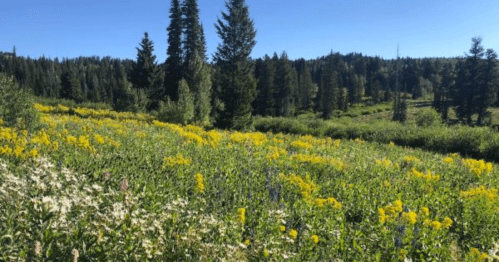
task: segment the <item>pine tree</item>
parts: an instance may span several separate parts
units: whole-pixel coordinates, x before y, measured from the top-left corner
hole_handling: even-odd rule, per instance
[[[485,64],[483,68],[483,80],[480,86],[480,90],[478,95],[477,104],[478,102],[477,109],[478,116],[477,123],[479,125],[485,125],[485,118],[491,114],[487,112],[487,108],[493,104],[497,98],[496,99],[495,95],[498,89],[499,74],[497,70],[498,67],[497,62],[497,55],[495,51],[491,49],[488,49],[485,54],[486,58]]]
[[[337,71],[332,71],[327,79],[326,85],[324,87],[322,97],[322,116],[325,120],[331,118],[333,110],[338,109],[339,88],[338,86]]]
[[[148,107],[148,109],[153,109],[157,108],[157,104],[163,95],[162,90],[163,80],[160,75],[160,70],[156,63],[156,57],[153,53],[154,49],[153,42],[150,40],[147,32],[145,32],[141,43],[140,44],[140,48],[137,48],[137,61],[133,63],[132,69],[130,73],[130,81],[135,89],[145,92],[152,103]]]
[[[211,92],[212,86],[211,73],[211,69],[208,64],[204,63],[201,57],[195,51],[193,58],[188,66],[189,76],[187,83],[190,89],[190,91],[193,97],[194,105],[194,121],[199,122],[204,125],[209,125],[209,117],[211,110]]]
[[[480,87],[483,83],[483,66],[482,59],[484,55],[484,49],[481,44],[482,38],[478,37],[475,37],[471,39],[473,43],[466,60],[466,65],[469,70],[469,81],[467,87],[469,89],[467,93],[466,102],[467,106],[466,111],[466,117],[468,125],[472,125],[472,115],[477,111],[478,105],[477,107],[478,102]]]
[[[170,24],[167,29],[168,33],[168,39],[167,58],[165,64],[166,69],[164,83],[164,94],[174,101],[178,100],[178,88],[180,80],[183,78],[183,73],[182,34],[182,11],[179,0],[171,0],[170,17]]]
[[[179,120],[179,122],[183,124],[187,124],[194,118],[195,110],[194,103],[194,99],[187,83],[183,78],[179,83],[178,92],[178,101],[177,103],[179,115],[178,114]]]
[[[195,52],[204,62],[205,58],[206,44],[205,42],[204,31],[201,24],[199,20],[199,10],[197,0],[185,0],[185,4],[183,6],[183,11],[185,18],[183,19],[184,37],[183,46],[183,50],[185,58],[184,63],[184,68],[188,68],[189,64],[194,60]]]
[[[251,104],[256,95],[256,82],[253,72],[253,67],[249,56],[256,43],[255,39],[256,33],[253,22],[249,17],[249,9],[244,0],[230,0],[226,3],[227,13],[222,12],[222,20],[218,19],[215,25],[217,33],[222,40],[222,44],[218,45],[214,58],[215,63],[220,67],[219,82],[221,86],[221,94],[220,98],[224,105],[224,109],[219,115],[217,122],[218,126],[224,128],[244,129],[249,127],[252,123],[252,119],[251,115],[252,109]]]
[[[276,70],[275,85],[277,93],[275,99],[277,106],[277,114],[280,116],[288,116],[292,113],[292,109],[294,104],[293,93],[294,95],[296,89],[294,76],[293,73],[294,70],[291,65],[288,59],[286,52],[284,51],[281,55]]]

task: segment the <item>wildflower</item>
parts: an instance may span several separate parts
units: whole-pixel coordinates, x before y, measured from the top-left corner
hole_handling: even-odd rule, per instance
[[[403,205],[401,200],[396,200],[394,203],[395,211],[400,212],[402,212],[402,205]]]
[[[383,208],[379,208],[378,210],[379,214],[379,220],[381,224],[385,223],[386,219],[386,217],[385,212]]]
[[[387,180],[386,179],[383,183],[384,187],[389,188],[391,187],[391,183]]]
[[[319,241],[319,240],[318,236],[314,234],[314,235],[311,236],[311,238],[312,242],[316,245]]]
[[[428,207],[423,207],[422,206],[421,211],[422,216],[429,216],[429,211]]]
[[[417,221],[417,214],[415,212],[411,212],[405,213],[405,211],[402,215],[402,219],[406,222],[412,225],[416,223]]]
[[[41,243],[38,241],[35,242],[34,252],[35,256],[39,257],[40,255],[41,257]]]
[[[270,257],[269,256],[269,251],[265,248],[263,251],[263,256],[266,258]]]
[[[120,191],[126,191],[128,187],[128,183],[126,179],[123,179],[120,184]]]
[[[251,240],[247,239],[244,241],[244,245],[248,246],[249,244],[250,246],[250,241]]]
[[[195,173],[196,184],[196,188],[199,194],[200,193],[204,192],[204,187],[203,178],[202,174],[198,173],[196,175]]]
[[[238,216],[239,220],[243,225],[245,221],[245,208],[239,208],[238,211]]]
[[[447,230],[453,223],[453,222],[449,217],[445,217],[443,221],[442,222],[443,228],[444,226]]]
[[[392,140],[389,144],[390,147],[395,147],[394,141],[393,143]]]
[[[280,231],[283,232],[286,230],[286,227],[283,225],[280,226]]]
[[[296,239],[298,234],[298,232],[296,230],[292,229],[289,233],[289,237],[293,239]]]
[[[442,224],[441,223],[437,221],[434,221],[430,223],[430,227],[431,227],[436,230],[440,230],[442,226]]]
[[[79,253],[77,249],[73,249],[72,252],[72,259],[73,257],[72,261],[74,262],[77,262],[78,261]]]
[[[453,162],[453,158],[449,157],[445,157],[443,160],[444,163],[452,163]]]

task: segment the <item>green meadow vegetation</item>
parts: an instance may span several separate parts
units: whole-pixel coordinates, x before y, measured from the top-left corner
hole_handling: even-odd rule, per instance
[[[496,164],[455,154],[450,146],[448,153],[436,153],[400,146],[411,130],[430,133],[432,129],[400,126],[397,133],[385,134],[384,139],[374,139],[375,135],[367,136],[367,126],[359,125],[362,135],[334,139],[332,122],[327,124],[322,137],[299,134],[207,130],[194,126],[181,126],[157,121],[151,116],[102,110],[35,104],[45,128],[39,131],[28,132],[15,127],[0,126],[0,133],[0,209],[0,259],[6,261],[68,261],[75,258],[81,261],[160,261],[185,260],[220,261],[309,261],[340,260],[344,261],[449,260],[474,261],[496,258],[499,229],[498,175]],[[387,125],[395,130],[396,124],[380,122],[377,129]],[[486,129],[470,129],[468,135],[481,133]]]

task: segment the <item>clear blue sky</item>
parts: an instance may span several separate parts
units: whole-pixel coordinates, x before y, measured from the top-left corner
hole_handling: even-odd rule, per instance
[[[391,0],[365,1],[355,0],[340,1],[336,0],[247,0],[257,31],[257,43],[251,55],[255,58],[286,51],[291,59],[302,57],[308,59],[328,54],[331,50],[342,53],[359,52],[371,56],[377,55],[389,59],[395,57],[398,43],[402,57],[452,57],[461,55],[471,47],[471,37],[482,36],[484,47],[499,51],[499,0],[403,0],[399,1]],[[154,43],[155,53],[159,62],[164,62],[166,58],[169,0],[86,0],[82,1],[66,0],[14,0],[6,1],[0,0],[0,51],[11,51],[15,44],[18,55],[36,58],[42,55],[50,57],[106,56],[135,59],[137,46],[146,30]],[[225,5],[224,0],[199,0],[201,21],[204,27],[210,59],[220,41],[213,26]]]

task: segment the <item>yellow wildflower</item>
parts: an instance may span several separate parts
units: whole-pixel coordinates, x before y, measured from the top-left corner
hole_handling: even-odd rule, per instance
[[[195,173],[196,184],[196,188],[199,194],[200,193],[204,192],[204,187],[203,178],[202,174],[198,173],[196,175]]]
[[[452,163],[453,162],[453,158],[449,157],[445,157],[443,160],[444,163]]]
[[[283,225],[280,226],[280,231],[283,232],[286,230],[286,227]]]
[[[391,183],[387,180],[386,179],[383,183],[384,187],[389,188],[391,187]]]
[[[319,240],[318,236],[314,234],[314,235],[311,236],[311,238],[312,242],[316,245],[319,241]]]
[[[238,218],[242,225],[243,223],[244,225],[245,219],[245,208],[239,208],[238,211]]]
[[[430,223],[430,227],[431,227],[436,230],[440,230],[442,226],[442,224],[441,223],[437,221],[434,221]]]
[[[394,201],[394,203],[395,211],[400,212],[402,212],[403,209],[402,206],[403,205],[401,200],[398,200]]]
[[[445,217],[443,221],[442,222],[443,227],[447,229],[451,227],[450,226],[454,223],[453,222],[449,217]]]
[[[421,210],[421,215],[424,216],[429,216],[429,211],[428,207],[422,207]]]
[[[247,239],[244,241],[244,245],[248,246],[250,244],[250,240],[248,239]]]
[[[379,220],[381,224],[384,224],[386,221],[386,217],[385,210],[383,208],[379,208],[378,210],[379,214]]]
[[[405,211],[402,215],[402,220],[412,225],[416,223],[417,221],[417,215],[416,213],[411,211],[412,212],[405,213]]]
[[[296,230],[292,229],[289,233],[289,237],[293,239],[296,239],[298,234],[298,232]]]
[[[269,251],[265,248],[263,251],[263,256],[266,258],[270,257],[269,256]]]
[[[404,249],[400,249],[402,250],[399,250],[398,256],[400,260],[402,260],[406,258],[408,252]]]

